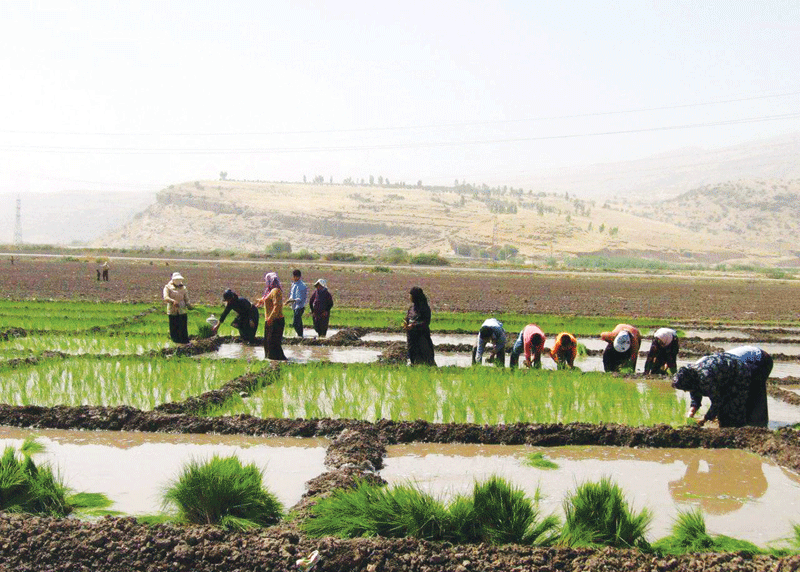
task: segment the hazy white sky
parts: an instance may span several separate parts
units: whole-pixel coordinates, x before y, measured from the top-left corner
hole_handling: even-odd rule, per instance
[[[317,2],[313,1],[157,1],[149,2],[0,0],[0,192],[72,189],[155,190],[179,181],[216,178],[222,169],[235,179],[296,180],[309,176],[368,178],[370,174],[397,181],[451,184],[456,179],[477,183],[524,185],[526,177],[540,169],[630,159],[685,147],[718,147],[800,130],[800,4],[797,0],[696,2],[631,0],[618,2],[492,1]]]

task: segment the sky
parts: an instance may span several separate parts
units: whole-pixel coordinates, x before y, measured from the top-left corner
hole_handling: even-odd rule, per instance
[[[647,1],[406,1],[402,2],[330,1],[76,1],[0,0],[0,193],[72,190],[152,191],[185,181],[216,179],[223,170],[233,179],[296,181],[320,175],[335,181],[383,176],[392,182],[452,184],[455,180],[478,184],[521,186],[538,171],[636,159],[686,148],[711,149],[800,131],[800,1]]]

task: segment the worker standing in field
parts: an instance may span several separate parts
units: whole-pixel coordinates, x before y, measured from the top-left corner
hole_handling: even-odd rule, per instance
[[[264,343],[265,357],[269,359],[285,361],[287,359],[282,349],[282,339],[285,327],[285,319],[283,315],[282,290],[277,274],[269,271],[265,276],[266,287],[263,296],[255,303],[256,307],[264,307],[265,315]]]
[[[303,338],[303,324],[302,317],[304,312],[307,299],[307,287],[301,278],[303,273],[298,269],[294,269],[292,275],[292,285],[290,291],[289,298],[284,304],[292,304],[293,316],[293,327],[298,337]]]
[[[529,324],[522,329],[512,348],[510,356],[510,368],[515,369],[518,365],[520,356],[524,351],[524,364],[529,368],[541,369],[541,355],[544,348],[545,338],[544,332],[535,324]]]
[[[651,374],[666,375],[667,373],[674,375],[677,371],[677,358],[679,347],[677,332],[669,328],[659,328],[654,334],[644,367],[644,374]]]
[[[487,343],[491,342],[493,346],[492,360],[500,367],[505,367],[505,347],[507,339],[503,324],[494,318],[490,318],[484,321],[478,333],[476,344],[472,351],[472,364],[482,364],[483,354]]]
[[[641,340],[641,336],[639,330],[633,326],[628,324],[619,324],[610,332],[602,332],[600,338],[608,343],[603,355],[603,363],[605,372],[614,372],[619,370],[624,367],[628,367],[635,371]]]
[[[315,290],[312,294],[309,300],[309,305],[312,316],[313,326],[319,337],[323,338],[326,337],[330,318],[330,310],[334,306],[332,296],[327,288],[326,280],[320,278],[314,284]]]
[[[411,304],[403,321],[403,325],[407,338],[407,354],[411,365],[426,365],[435,366],[434,348],[430,332],[431,310],[422,288],[414,286],[409,292]]]
[[[102,277],[103,281],[109,281],[109,272],[110,268],[109,263],[108,261],[105,261],[102,266]]]
[[[163,290],[163,300],[167,307],[167,312],[169,320],[169,326],[170,336],[173,342],[181,344],[185,344],[189,343],[188,327],[188,318],[187,314],[188,310],[193,308],[190,302],[187,288],[184,283],[184,277],[178,272],[174,272],[171,277],[170,281],[166,284]]]
[[[240,296],[230,289],[227,289],[223,294],[223,301],[225,304],[225,308],[222,313],[217,324],[213,326],[212,333],[216,335],[220,327],[228,315],[232,310],[237,314],[231,325],[235,328],[239,330],[241,338],[245,341],[254,344],[258,326],[259,316],[258,309],[245,298]]]
[[[554,345],[550,352],[550,356],[556,363],[558,368],[563,364],[571,368],[574,368],[574,362],[577,356],[578,343],[576,338],[571,333],[565,332],[557,334]]]
[[[766,395],[763,408],[757,401],[751,398],[751,388],[760,384],[764,375],[745,362],[743,357],[729,353],[717,353],[700,359],[695,363],[680,368],[673,378],[672,387],[690,392],[691,400],[690,417],[694,417],[701,404],[702,397],[710,398],[711,404],[703,418],[698,421],[698,425],[702,426],[708,421],[717,419],[720,427],[741,427],[747,425],[766,426]],[[766,361],[763,366],[766,370]]]

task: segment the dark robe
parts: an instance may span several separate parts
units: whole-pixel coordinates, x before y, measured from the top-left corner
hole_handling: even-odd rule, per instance
[[[409,328],[406,330],[408,359],[412,365],[421,364],[435,366],[434,351],[430,330],[431,312],[429,305],[419,306],[411,305],[406,316],[406,322]]]
[[[327,288],[314,289],[309,300],[309,305],[312,316],[313,324],[315,330],[320,337],[325,337],[327,333],[330,315],[330,310],[333,306],[333,300],[331,295]]]

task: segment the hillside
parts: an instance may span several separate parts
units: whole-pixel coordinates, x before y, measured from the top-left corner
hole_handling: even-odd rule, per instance
[[[511,244],[526,257],[544,257],[608,251],[678,260],[721,260],[761,254],[740,241],[701,230],[688,230],[666,221],[653,220],[562,194],[506,189],[474,188],[468,185],[455,188],[396,187],[392,186],[210,181],[174,185],[157,194],[157,201],[118,231],[105,236],[97,246],[193,249],[232,249],[244,252],[261,252],[274,241],[288,240],[295,251],[303,249],[320,252],[342,251],[374,255],[394,246],[414,252],[437,251],[448,256],[459,254],[479,257],[493,247]]]

